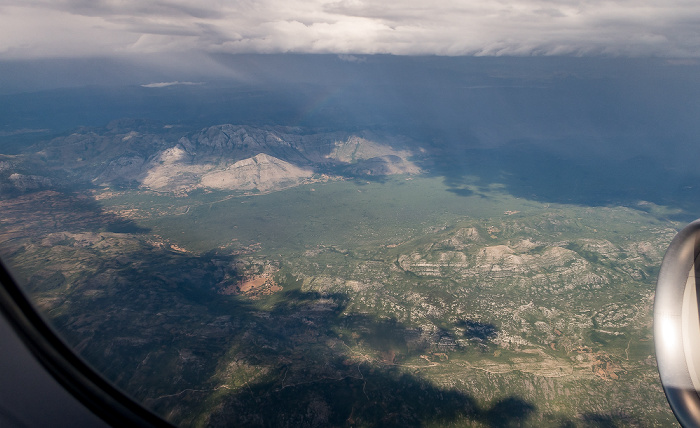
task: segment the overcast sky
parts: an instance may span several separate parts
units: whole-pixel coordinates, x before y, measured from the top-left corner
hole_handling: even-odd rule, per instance
[[[487,0],[442,1],[439,5],[423,0],[392,1],[388,0],[164,0],[151,2],[142,0],[0,0],[0,59],[23,58],[120,55],[132,53],[176,52],[193,51],[239,53],[278,53],[283,52],[361,54],[386,53],[401,54],[476,55],[547,55],[551,54],[692,57],[700,56],[700,2],[693,0]]]

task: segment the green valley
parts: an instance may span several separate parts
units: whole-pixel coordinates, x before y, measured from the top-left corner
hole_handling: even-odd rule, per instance
[[[469,194],[451,191],[440,176],[415,175],[322,179],[278,191],[258,195],[214,190],[193,190],[184,195],[137,189],[105,187],[65,194],[45,190],[3,200],[3,256],[52,322],[88,361],[126,391],[175,423],[188,425],[346,426],[642,426],[667,424],[673,421],[657,378],[651,330],[655,278],[664,250],[680,225],[642,206],[591,206],[540,202],[512,196],[502,186],[468,185]]]

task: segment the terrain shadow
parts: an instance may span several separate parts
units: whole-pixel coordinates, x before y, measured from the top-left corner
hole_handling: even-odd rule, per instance
[[[520,426],[535,410],[534,405],[515,397],[504,398],[487,409],[480,409],[469,395],[453,390],[444,390],[414,376],[370,369],[359,365],[356,376],[333,380],[323,380],[309,384],[296,384],[279,388],[272,384],[259,385],[226,398],[225,408],[231,412],[218,412],[212,415],[208,421],[209,426],[293,426],[306,427],[329,426],[411,427],[439,424],[478,422],[491,427],[503,427]],[[260,408],[275,409],[274,412],[258,412]]]
[[[585,427],[608,428],[614,428],[632,426],[642,426],[642,422],[631,416],[623,413],[617,414],[584,413],[581,418]]]
[[[436,385],[421,377],[420,370],[440,360],[435,354],[451,350],[440,346],[444,335],[405,326],[393,319],[381,319],[348,310],[350,295],[301,291],[301,283],[282,268],[274,277],[282,290],[267,296],[240,292],[224,296],[223,290],[252,275],[261,274],[264,266],[253,267],[240,263],[237,256],[214,252],[196,254],[173,249],[165,243],[153,243],[151,235],[102,233],[119,219],[96,206],[56,192],[44,192],[2,202],[13,208],[1,231],[15,250],[2,252],[18,279],[30,288],[38,305],[69,344],[100,373],[136,399],[176,424],[291,426],[356,425],[373,426],[420,426],[432,423],[478,421],[491,426],[516,425],[532,416],[534,405],[514,396],[486,408],[479,407],[475,398],[451,388]],[[488,334],[488,327],[472,324],[473,335]],[[415,358],[426,353],[426,360]]]
[[[105,211],[93,200],[77,193],[70,193],[48,190],[23,194],[13,198],[9,197],[0,197],[0,208],[3,213],[0,241],[6,242],[14,239],[58,232],[104,231],[118,233],[145,233],[149,230],[139,226],[133,221]]]
[[[429,364],[410,362],[411,358],[422,354],[439,355],[442,349],[437,337],[415,328],[409,328],[394,320],[378,320],[364,314],[347,314],[348,296],[343,294],[324,294],[294,290],[284,293],[283,299],[248,329],[239,332],[232,348],[234,366],[219,381],[235,379],[251,367],[264,368],[265,375],[253,376],[246,386],[222,396],[216,411],[203,421],[209,426],[388,426],[405,427],[478,421],[489,426],[516,426],[531,417],[536,409],[534,405],[518,397],[508,397],[487,408],[480,407],[471,395],[449,388],[441,387],[421,377],[420,371]]]
[[[475,339],[483,342],[495,338],[498,330],[493,324],[487,323],[483,323],[476,321],[466,319],[468,320],[460,320],[457,324],[457,326],[464,328],[464,336],[470,339]]]
[[[574,152],[565,155],[532,144],[514,143],[497,149],[461,149],[451,155],[437,151],[430,156],[422,166],[434,176],[442,177],[448,191],[463,196],[471,196],[480,191],[487,191],[492,184],[502,185],[502,190],[516,197],[548,203],[575,204],[589,206],[623,205],[645,210],[650,209],[638,203],[642,201],[694,213],[700,212],[697,184],[700,179],[699,173],[666,167],[662,162],[649,157],[639,156],[623,159],[597,157],[589,154],[579,156]],[[689,216],[681,213],[669,213],[667,217],[685,219]]]

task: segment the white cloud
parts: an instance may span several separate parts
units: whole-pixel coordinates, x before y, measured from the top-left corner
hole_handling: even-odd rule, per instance
[[[204,83],[202,82],[192,82],[186,81],[182,82],[178,81],[174,81],[170,82],[157,82],[145,84],[140,85],[143,87],[150,88],[159,88],[177,85],[187,85],[185,86],[194,85],[201,85]]]
[[[357,62],[361,63],[362,62],[366,62],[366,58],[354,55],[344,54],[339,54],[338,57],[340,60],[348,62]]]
[[[25,57],[106,55],[126,53],[182,52],[310,52],[355,55],[379,53],[458,55],[657,55],[671,57],[700,57],[700,3],[681,0],[595,0],[584,2],[572,0],[492,0],[445,1],[434,4],[420,0],[389,1],[385,0],[241,0],[223,3],[217,0],[165,0],[153,3],[136,0],[61,0],[5,0],[0,6],[0,58]]]

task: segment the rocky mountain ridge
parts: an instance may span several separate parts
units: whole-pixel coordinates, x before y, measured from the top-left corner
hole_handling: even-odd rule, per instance
[[[413,162],[415,142],[399,137],[387,137],[370,131],[352,132],[315,132],[293,127],[259,127],[227,124],[211,126],[195,132],[182,134],[173,126],[156,127],[150,124],[117,122],[102,129],[81,129],[67,136],[56,138],[40,145],[36,151],[25,155],[32,163],[47,166],[42,173],[34,172],[36,187],[50,187],[51,181],[41,179],[46,175],[63,176],[100,186],[123,186],[170,192],[188,191],[199,188],[267,192],[295,186],[321,174],[340,177],[415,174],[422,170]],[[25,180],[20,183],[8,177],[18,171],[7,169],[8,187],[22,190],[27,187]]]

